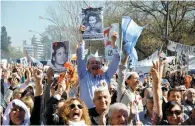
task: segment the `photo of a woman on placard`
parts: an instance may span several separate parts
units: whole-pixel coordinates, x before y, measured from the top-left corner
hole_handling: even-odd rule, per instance
[[[102,22],[100,17],[99,14],[98,14],[94,12],[89,12],[86,19],[87,21],[86,20],[87,24],[86,29],[84,33],[89,33],[93,34],[98,33],[102,33]]]
[[[53,50],[51,62],[53,66],[51,66],[55,69],[53,70],[56,71],[60,70],[65,69],[64,66],[64,65],[68,60],[68,49],[66,44],[64,43],[66,42],[55,42],[52,44],[52,48]],[[58,70],[55,70],[56,69]]]

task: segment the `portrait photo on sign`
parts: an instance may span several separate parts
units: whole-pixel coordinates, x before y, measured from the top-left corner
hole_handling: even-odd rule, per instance
[[[63,41],[65,42],[56,42],[52,43],[51,50],[52,50],[51,53],[52,53],[51,56],[51,63],[50,65],[55,72],[61,72],[66,71],[65,66],[64,68],[64,64],[68,61],[69,57],[69,42],[67,41]]]
[[[104,38],[103,29],[103,12],[101,7],[99,8],[92,8],[82,9],[82,26],[83,24],[86,28],[83,34],[83,39],[86,40],[102,40]]]

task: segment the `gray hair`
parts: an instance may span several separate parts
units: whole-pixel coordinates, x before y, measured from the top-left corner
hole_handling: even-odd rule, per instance
[[[128,110],[127,106],[125,104],[121,103],[115,103],[111,105],[109,109],[108,116],[109,118],[113,115],[115,111],[124,110],[128,112],[126,113],[129,113]]]
[[[96,93],[99,92],[104,92],[104,91],[108,92],[108,93],[110,97],[109,91],[107,86],[102,86],[100,87],[96,89],[95,89],[94,93],[94,97]]]
[[[94,58],[98,61],[101,62],[100,57],[96,57],[95,55],[91,54],[89,56],[88,54],[87,60],[87,64],[89,64],[89,60],[93,58]]]

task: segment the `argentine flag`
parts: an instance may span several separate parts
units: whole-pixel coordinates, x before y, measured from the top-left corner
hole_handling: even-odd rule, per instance
[[[136,65],[136,64],[138,60],[137,52],[136,52],[135,48],[134,48],[139,37],[142,31],[145,26],[143,27],[139,26],[128,16],[123,16],[122,21],[122,30],[123,36],[125,43],[125,49],[126,51],[129,55],[132,60],[132,65]]]

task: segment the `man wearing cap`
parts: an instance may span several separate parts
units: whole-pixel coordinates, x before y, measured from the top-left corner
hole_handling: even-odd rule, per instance
[[[137,92],[137,90],[139,86],[140,81],[139,80],[139,75],[135,72],[126,72],[126,66],[129,56],[126,55],[126,56],[123,62],[119,67],[119,79],[117,91],[117,101],[120,102],[124,103],[129,109],[130,107],[130,103],[133,102],[137,103],[138,111],[143,111],[143,107],[141,95],[140,97],[139,92]]]
[[[77,50],[77,61],[78,65],[77,66],[79,79],[80,97],[85,103],[89,109],[95,107],[94,102],[93,104],[94,93],[95,89],[96,89],[101,86],[105,86],[108,87],[108,85],[110,82],[110,80],[113,76],[117,70],[118,65],[120,60],[120,56],[118,50],[116,46],[116,41],[118,37],[118,35],[115,31],[112,36],[112,37],[113,57],[112,62],[106,72],[105,71],[102,75],[98,74],[99,69],[100,71],[101,65],[100,59],[94,56],[90,57],[87,62],[87,69],[86,66],[84,58],[84,44],[83,40],[81,41]],[[79,30],[83,31],[85,30],[85,26],[81,26]]]

